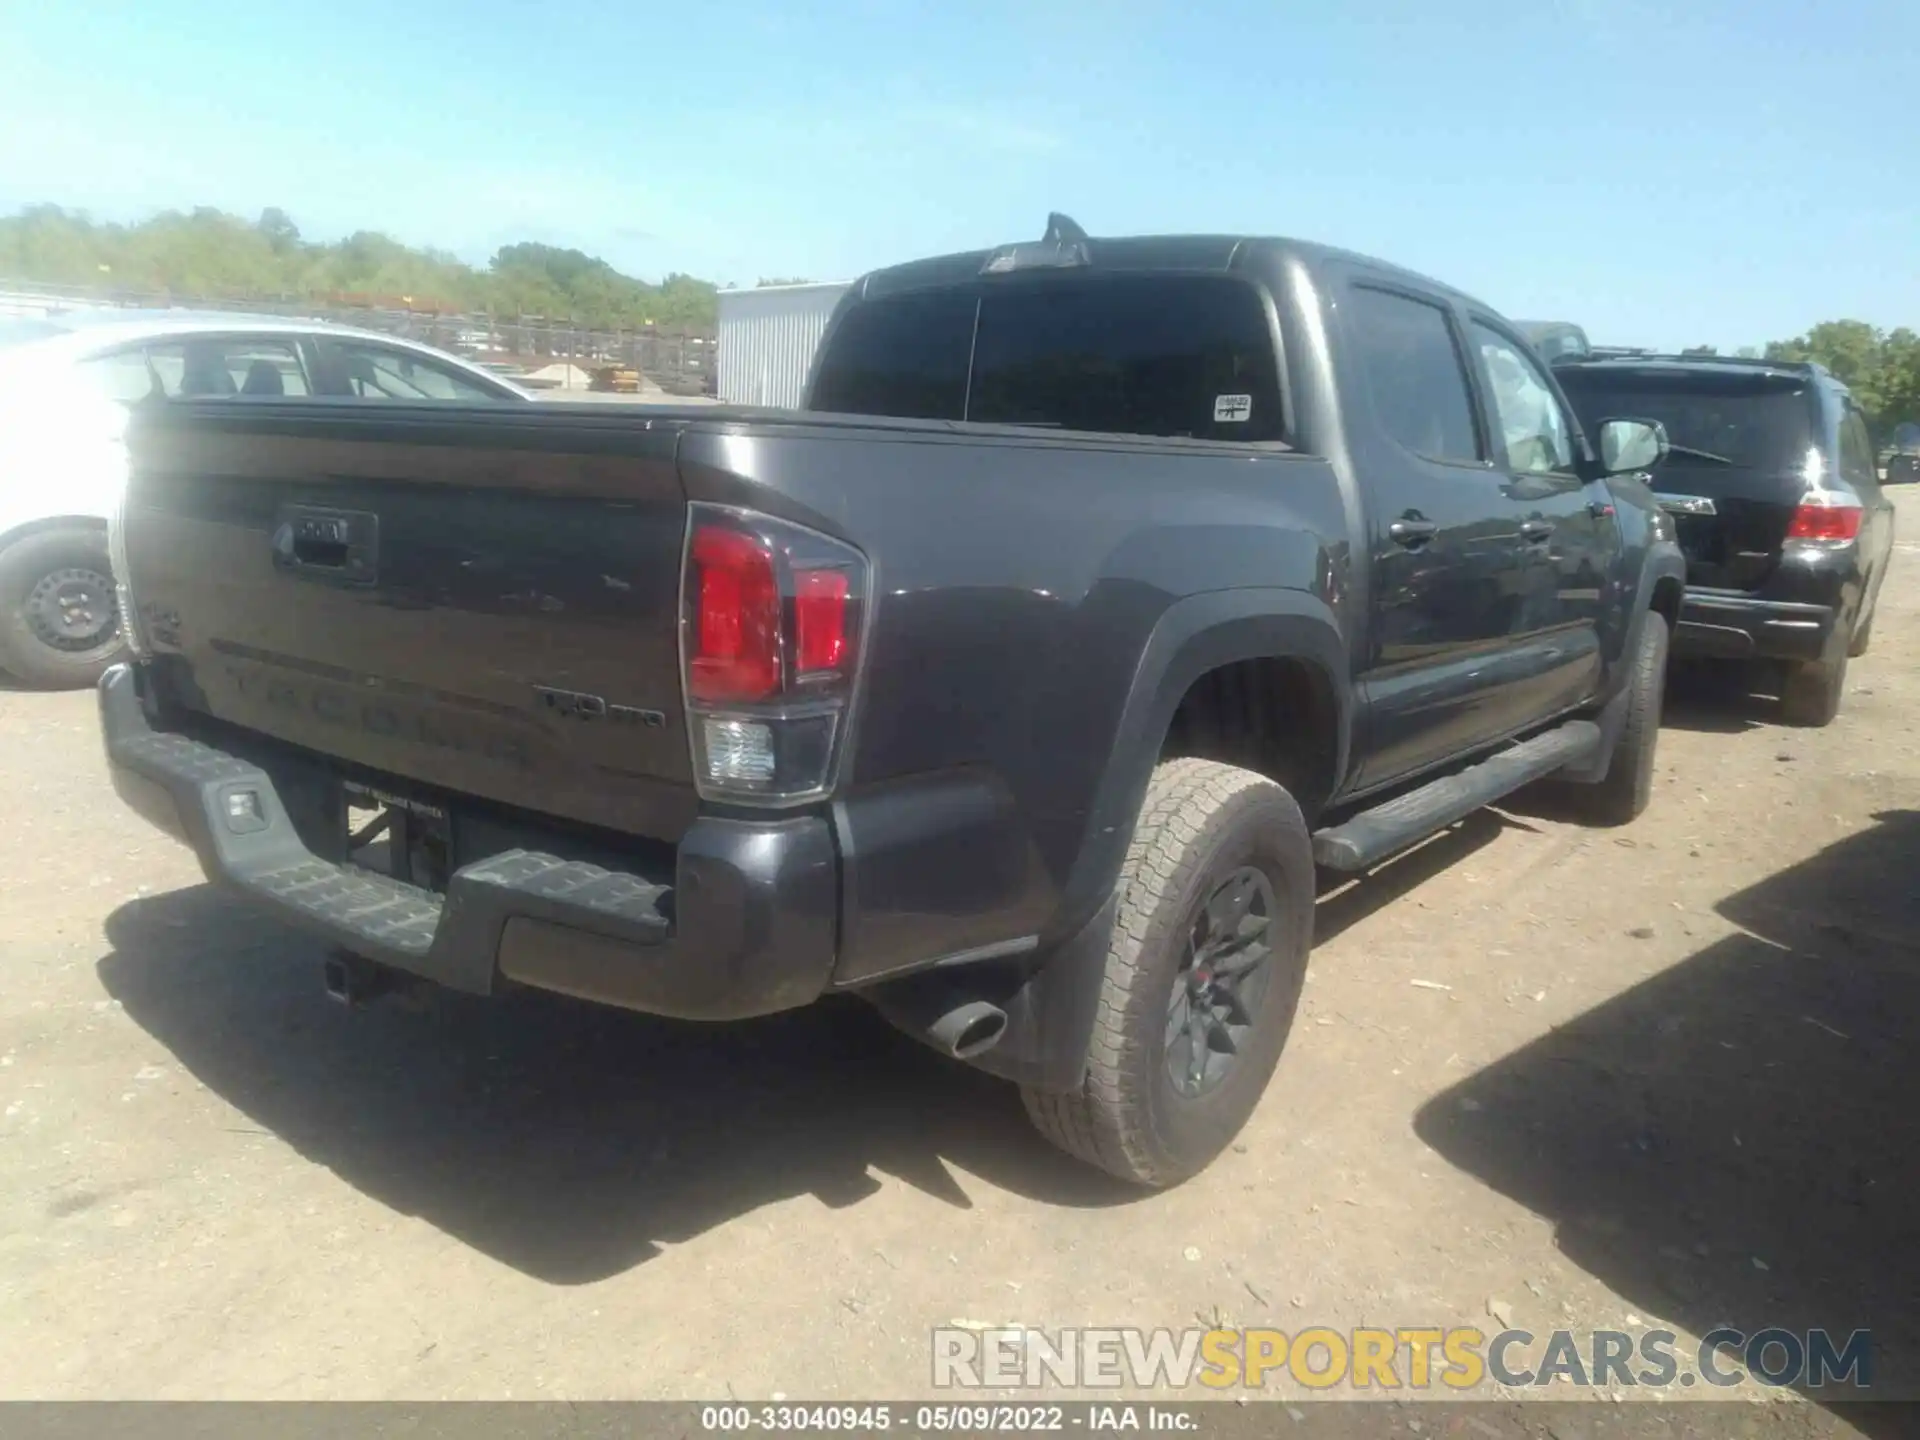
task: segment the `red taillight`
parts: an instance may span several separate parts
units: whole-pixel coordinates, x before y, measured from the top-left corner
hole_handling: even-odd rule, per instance
[[[849,578],[843,570],[808,570],[795,573],[795,668],[801,676],[844,670],[850,655],[848,624]]]
[[[780,596],[773,554],[760,540],[742,531],[715,525],[701,525],[693,534],[689,554],[695,601],[688,660],[689,688],[695,700],[719,702],[765,699],[781,689]]]
[[[765,513],[696,502],[689,506],[690,531],[683,577],[681,626],[689,742],[696,786],[704,799],[763,805],[805,804],[832,792],[842,752],[870,600],[871,569],[863,552],[841,540]]]
[[[1787,533],[1787,539],[1838,542],[1851,541],[1858,537],[1864,512],[1857,504],[1826,504],[1803,502],[1797,508]]]

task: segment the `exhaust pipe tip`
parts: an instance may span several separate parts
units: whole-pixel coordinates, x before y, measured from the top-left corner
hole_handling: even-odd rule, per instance
[[[939,1016],[928,1028],[927,1036],[936,1046],[952,1057],[963,1061],[989,1051],[1000,1041],[1007,1027],[1007,1016],[1001,1008],[983,1000],[973,1000],[961,1004]]]
[[[347,961],[340,956],[329,956],[323,962],[323,984],[329,998],[340,1004],[351,1006],[354,1000],[352,979]]]
[[[322,980],[327,996],[335,1002],[351,1008],[363,1008],[378,1000],[392,998],[405,1004],[407,1008],[418,1008],[426,985],[415,977],[352,952],[339,949],[323,958]]]

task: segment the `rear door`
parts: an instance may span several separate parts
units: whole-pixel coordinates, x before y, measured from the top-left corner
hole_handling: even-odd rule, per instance
[[[1550,623],[1558,610],[1553,581],[1523,540],[1477,407],[1458,316],[1444,298],[1363,281],[1348,286],[1337,309],[1341,324],[1344,387],[1356,400],[1349,427],[1354,460],[1367,501],[1371,580],[1370,620],[1362,680],[1368,728],[1360,784],[1384,783],[1491,743],[1527,721],[1526,698],[1514,651],[1529,630]]]
[[[1518,618],[1514,639],[1528,669],[1526,706],[1535,715],[1547,715],[1576,706],[1596,691],[1601,675],[1601,597],[1604,580],[1619,547],[1618,525],[1599,485],[1580,474],[1581,455],[1576,424],[1532,349],[1495,316],[1476,315],[1469,325],[1498,465],[1504,474],[1503,497],[1515,516],[1526,563],[1542,572],[1525,590],[1529,602]]]
[[[1823,467],[1827,463],[1816,446],[1818,403],[1809,377],[1759,367],[1703,362],[1627,365],[1604,363],[1561,367],[1557,375],[1590,435],[1608,418],[1651,419],[1665,426],[1672,449],[1652,474],[1651,487],[1674,518],[1678,540],[1688,562],[1688,586],[1745,593],[1759,589],[1774,571],[1796,508],[1810,485],[1809,456]]]

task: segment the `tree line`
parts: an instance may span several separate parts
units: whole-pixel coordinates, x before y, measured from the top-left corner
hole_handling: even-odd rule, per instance
[[[361,231],[334,242],[308,242],[285,211],[269,207],[254,221],[209,208],[164,213],[131,225],[104,223],[54,205],[38,205],[0,219],[0,279],[229,299],[300,299],[341,294],[408,298],[415,304],[513,319],[538,317],[596,329],[673,328],[710,329],[717,323],[717,285],[688,275],[671,273],[656,285],[623,274],[603,259],[574,250],[527,242],[500,247],[482,269],[443,251],[410,247],[378,232]],[[1819,323],[1801,336],[1740,350],[1741,356],[1819,361],[1852,389],[1881,444],[1901,422],[1920,422],[1920,334],[1907,327],[1883,330],[1856,319]],[[778,277],[760,285],[800,283],[793,277]],[[1697,346],[1687,353],[1714,353],[1711,346]]]
[[[131,225],[102,223],[57,206],[39,205],[0,219],[0,279],[224,300],[304,299],[343,294],[406,300],[421,307],[494,315],[502,319],[541,318],[597,329],[671,328],[711,329],[717,321],[716,284],[684,274],[669,274],[657,285],[622,274],[602,259],[571,249],[524,242],[499,248],[484,268],[476,268],[441,250],[412,248],[378,232],[364,231],[327,244],[307,241],[285,211],[270,207],[255,222],[210,208],[164,213]]]
[[[1920,333],[1906,326],[1883,330],[1860,320],[1823,321],[1800,336],[1759,347],[1743,347],[1735,353],[1741,358],[1820,363],[1850,388],[1868,421],[1877,444],[1890,444],[1895,428],[1906,423],[1920,423]],[[1712,345],[1698,345],[1684,350],[1682,354],[1706,356],[1719,353]]]

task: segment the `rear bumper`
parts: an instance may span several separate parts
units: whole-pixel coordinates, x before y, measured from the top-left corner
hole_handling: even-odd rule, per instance
[[[153,729],[139,697],[133,667],[119,664],[105,673],[98,692],[103,734],[113,788],[132,809],[194,849],[208,878],[334,944],[427,980],[475,993],[491,993],[504,980],[652,1013],[695,1019],[734,1019],[792,1008],[818,998],[830,980],[836,944],[837,866],[827,822],[814,816],[758,823],[702,818],[683,837],[671,876],[628,874],[527,849],[510,850],[456,870],[444,896],[319,857],[301,840],[268,770],[190,738]]]
[[[1858,552],[1853,545],[1784,554],[1763,586],[1752,593],[1691,587],[1686,590],[1672,651],[1680,656],[1799,661],[1817,661],[1831,655],[1839,626],[1851,624],[1860,602],[1861,582]]]
[[[1829,606],[1691,591],[1686,592],[1672,650],[1680,656],[1748,659],[1818,660],[1826,652],[1836,621],[1835,609]]]

